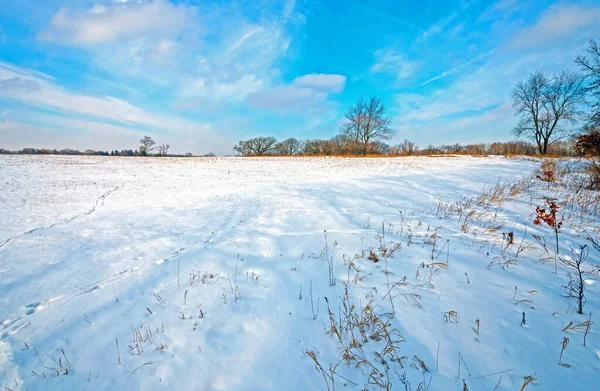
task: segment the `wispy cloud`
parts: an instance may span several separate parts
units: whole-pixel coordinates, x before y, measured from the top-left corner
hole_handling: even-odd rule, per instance
[[[419,61],[410,60],[404,55],[396,50],[391,48],[381,49],[374,52],[376,62],[370,67],[370,72],[394,74],[398,80],[404,79],[413,75],[419,68],[421,64]]]
[[[507,45],[510,48],[523,49],[549,45],[555,45],[570,37],[575,33],[587,27],[594,26],[597,33],[598,32],[600,16],[600,6],[585,6],[573,4],[560,4],[548,8],[532,26],[523,29],[510,40]]]
[[[95,65],[127,83],[131,79],[144,80],[159,86],[173,89],[176,100],[173,106],[191,108],[197,105],[215,107],[224,103],[241,102],[249,94],[274,84],[280,74],[274,63],[287,53],[290,42],[286,24],[295,17],[295,0],[289,0],[282,4],[276,1],[263,3],[259,6],[250,4],[241,13],[238,4],[224,4],[201,8],[185,2],[173,2],[166,0],[148,0],[144,1],[118,1],[85,9],[61,8],[53,17],[48,27],[39,34],[39,39],[63,45],[76,45],[90,52],[95,58]],[[250,18],[252,7],[260,11],[260,17]]]
[[[523,7],[525,2],[520,0],[499,0],[488,7],[484,11],[478,18],[478,21],[487,21],[493,19],[497,17],[506,18],[513,14]]]
[[[454,21],[458,15],[458,12],[453,12],[445,18],[435,23],[428,28],[417,38],[417,42],[421,42],[425,41],[435,35],[440,33]]]
[[[297,112],[307,110],[314,110],[318,108],[323,111],[327,111],[331,108],[331,104],[328,100],[329,95],[333,93],[340,93],[344,88],[346,77],[341,75],[331,74],[310,74],[296,78],[292,83],[258,91],[249,95],[248,100],[249,105],[254,108],[286,113]]]
[[[54,15],[48,27],[40,33],[39,39],[74,45],[89,45],[104,44],[121,40],[151,35],[156,36],[171,36],[176,35],[193,23],[194,8],[183,4],[176,5],[166,0],[153,0],[146,2],[117,2],[110,6],[97,5],[87,10],[75,10],[67,8],[62,8]]]
[[[332,74],[309,74],[296,78],[293,82],[293,84],[300,87],[312,88],[312,89],[325,91],[337,93],[341,92],[344,88],[346,81],[346,77],[342,75]]]
[[[118,129],[143,129],[170,134],[175,137],[179,136],[183,138],[196,137],[205,139],[216,135],[210,124],[193,121],[171,115],[154,113],[135,106],[124,100],[108,96],[97,96],[87,95],[65,89],[51,80],[38,76],[37,72],[0,62],[0,97],[23,103],[29,106],[55,112],[63,115],[84,117],[87,121],[102,123],[108,130],[113,122],[119,124]]]
[[[446,77],[456,73],[472,64],[481,60],[489,56],[494,53],[495,49],[484,53],[479,54],[468,61],[451,68],[438,75],[435,76],[420,84],[420,86],[424,86],[432,82]]]

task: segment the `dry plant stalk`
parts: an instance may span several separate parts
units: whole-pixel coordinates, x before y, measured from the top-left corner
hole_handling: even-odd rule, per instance
[[[475,323],[476,325],[476,329],[474,329],[479,336],[480,332],[480,319],[476,319]]]
[[[544,208],[540,207],[536,207],[536,217],[533,222],[535,225],[539,225],[545,223],[553,229],[555,236],[555,242],[556,246],[555,251],[555,274],[557,274],[557,257],[559,253],[559,233],[562,226],[562,221],[559,221],[557,217],[558,206],[553,198],[547,198],[546,201],[549,209]]]
[[[459,318],[459,313],[453,310],[451,310],[449,311],[444,313],[443,318],[444,321],[447,322],[458,324],[460,317]]]
[[[427,366],[423,360],[422,360],[417,356],[415,355],[414,354],[413,359],[418,365],[418,367],[422,368],[425,372],[429,372],[429,370]],[[417,367],[417,366],[415,363],[414,365]]]
[[[534,373],[533,375],[529,375],[525,377],[524,378],[524,382],[520,390],[521,391],[525,390],[526,387],[530,384],[537,384],[537,377]]]
[[[576,324],[575,325],[573,321],[568,322],[570,323],[561,331],[565,332],[575,332],[584,331],[581,329],[588,329],[595,323],[590,320],[587,321]]]
[[[565,351],[569,344],[569,338],[565,337],[563,337],[563,339],[560,344],[561,346],[561,350],[559,358],[559,364],[566,367],[570,367],[568,366],[570,365],[562,363],[562,358],[564,350]]]

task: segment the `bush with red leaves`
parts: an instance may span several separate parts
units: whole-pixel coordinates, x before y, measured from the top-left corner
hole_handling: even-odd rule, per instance
[[[553,199],[548,198],[546,201],[549,207],[548,211],[544,208],[540,207],[536,207],[536,214],[537,216],[534,221],[534,225],[539,225],[543,222],[554,229],[559,230],[562,226],[562,221],[557,221],[556,214],[559,208]]]
[[[574,146],[575,150],[580,153],[586,155],[591,155],[596,156],[600,155],[600,129],[592,129],[587,132],[582,134],[578,136],[576,142]]]

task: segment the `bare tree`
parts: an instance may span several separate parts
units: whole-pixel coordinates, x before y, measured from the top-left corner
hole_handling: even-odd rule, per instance
[[[585,100],[585,95],[583,79],[579,74],[566,71],[551,77],[539,71],[530,75],[527,81],[518,83],[511,94],[512,102],[519,120],[513,132],[516,136],[533,139],[536,143],[540,154],[546,154],[550,144],[571,134],[572,130],[565,127],[565,123],[573,124],[579,119],[580,109]]]
[[[306,155],[316,156],[323,155],[330,156],[334,151],[334,143],[329,140],[323,140],[316,139],[312,140],[305,140],[303,147],[303,153]]]
[[[164,156],[166,156],[168,153],[169,148],[170,150],[170,145],[168,144],[162,144],[157,147],[157,148],[159,155]]]
[[[385,104],[381,99],[372,96],[368,101],[361,99],[345,113],[345,118],[349,121],[342,128],[341,133],[352,139],[358,144],[363,155],[367,154],[370,141],[385,140],[393,136],[397,132],[390,127],[392,120],[388,113],[388,109]]]
[[[233,150],[235,154],[243,156],[248,156],[252,155],[252,150],[251,152],[250,144],[248,140],[240,140],[237,145],[233,147]]]
[[[581,55],[575,60],[586,77],[587,84],[585,88],[596,100],[592,105],[593,110],[590,116],[590,125],[594,127],[600,127],[600,45],[596,40],[591,39],[588,45],[588,57]]]
[[[347,136],[343,134],[339,134],[330,139],[330,141],[332,148],[332,153],[339,155],[345,155],[354,154],[356,151],[356,144],[354,140]]]
[[[244,156],[262,156],[269,153],[273,151],[277,142],[274,137],[257,137],[245,141],[241,141],[233,148],[235,152]]]
[[[149,136],[145,136],[139,141],[140,143],[139,151],[141,155],[145,156],[154,149],[155,144],[156,144],[154,140],[150,137]]]
[[[577,313],[583,314],[583,308],[586,302],[585,293],[585,286],[584,275],[585,273],[582,266],[587,259],[589,253],[589,249],[587,245],[582,245],[578,251],[572,249],[572,257],[560,259],[570,270],[569,275],[569,283],[565,286],[566,298],[575,300],[577,307]]]
[[[276,152],[281,155],[288,155],[290,156],[298,154],[302,148],[302,142],[294,138],[289,138],[285,140],[276,144],[275,147]]]
[[[416,152],[418,148],[417,148],[415,143],[410,141],[406,138],[400,145],[400,149],[402,154],[411,155]]]

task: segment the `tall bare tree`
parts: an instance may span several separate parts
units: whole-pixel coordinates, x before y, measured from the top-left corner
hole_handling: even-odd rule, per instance
[[[258,137],[247,140],[240,141],[236,146],[233,147],[235,152],[240,154],[243,156],[262,156],[269,153],[273,151],[277,142],[274,137]]]
[[[415,143],[415,142],[410,141],[406,138],[400,145],[400,149],[402,154],[411,155],[416,152],[418,148]]]
[[[393,136],[397,132],[391,126],[392,120],[388,113],[388,109],[384,102],[380,99],[372,96],[368,101],[361,98],[358,102],[345,113],[345,117],[348,121],[342,128],[341,133],[351,138],[358,144],[363,155],[367,154],[370,141],[385,140]]]
[[[154,149],[155,144],[156,144],[154,140],[151,137],[147,136],[143,136],[143,138],[139,141],[140,143],[139,151],[141,155],[145,156]]]
[[[288,155],[290,156],[298,154],[302,148],[302,142],[294,138],[289,138],[280,142],[275,145],[275,149],[279,155]]]
[[[592,105],[592,112],[590,116],[590,127],[600,128],[600,45],[596,40],[591,39],[588,45],[587,55],[589,56],[579,55],[575,61],[586,76],[587,81],[586,90],[595,100]]]
[[[332,152],[337,155],[345,155],[354,154],[356,147],[355,141],[346,135],[342,134],[339,134],[330,139],[333,150]]]
[[[585,101],[584,81],[580,74],[564,71],[551,77],[540,71],[531,74],[527,80],[518,83],[511,93],[512,102],[519,120],[512,133],[517,136],[535,140],[540,154],[547,154],[548,146],[554,142],[570,135],[572,131],[566,124],[574,124],[579,119],[581,107]]]
[[[157,147],[157,148],[159,155],[164,156],[166,156],[168,153],[169,148],[170,150],[170,145],[168,144],[162,144]]]

